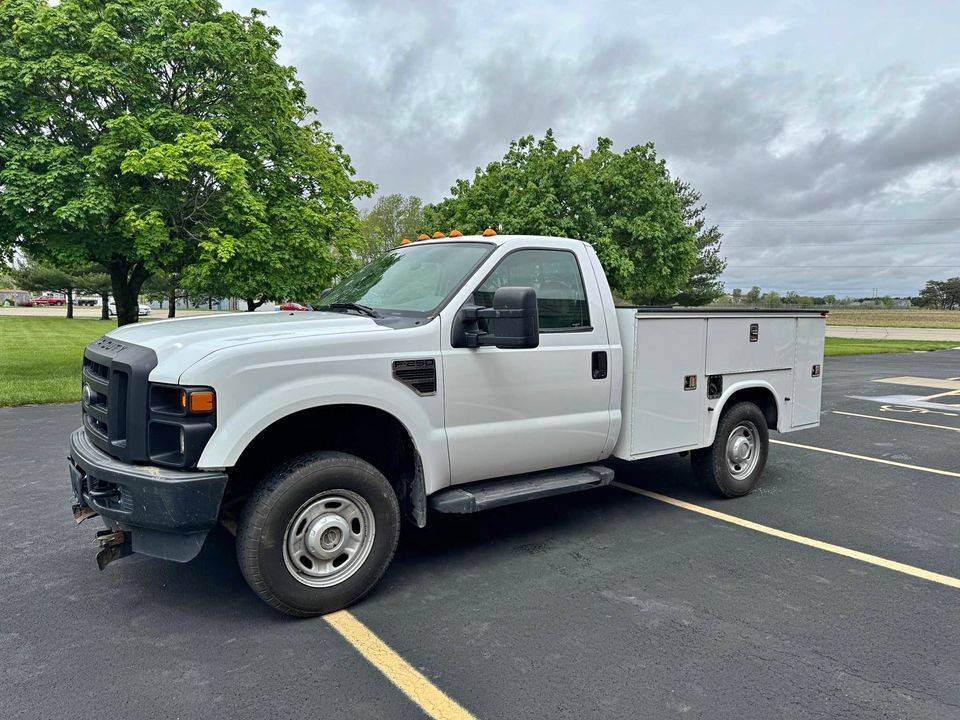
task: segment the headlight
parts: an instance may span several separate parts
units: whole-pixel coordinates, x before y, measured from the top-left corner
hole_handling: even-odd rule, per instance
[[[216,427],[216,394],[212,388],[199,386],[179,386],[153,383],[149,387],[148,453],[151,460],[159,464],[177,467],[195,467],[206,444]]]

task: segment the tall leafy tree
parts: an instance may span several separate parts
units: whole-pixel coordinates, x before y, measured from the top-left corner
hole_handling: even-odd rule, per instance
[[[312,111],[293,69],[276,62],[280,31],[263,23],[260,10],[246,15],[222,11],[217,0],[63,0],[54,6],[42,0],[8,0],[0,5],[0,253],[16,244],[38,257],[55,262],[64,254],[103,264],[110,275],[120,324],[137,321],[137,294],[152,272],[191,273],[219,277],[226,287],[244,294],[273,297],[320,284],[353,258],[360,243],[359,220],[351,200],[372,193],[372,185],[354,180],[349,159],[328,133],[307,120]]]
[[[609,139],[599,137],[596,148],[586,155],[578,145],[568,149],[559,147],[551,130],[542,139],[526,136],[512,143],[504,158],[476,171],[473,180],[459,180],[451,190],[451,197],[425,209],[426,221],[431,228],[457,228],[466,233],[476,233],[489,226],[500,232],[566,236],[586,240],[595,247],[616,295],[634,302],[653,302],[675,297],[689,278],[698,257],[698,229],[688,216],[689,208],[662,160],[658,160],[652,144],[638,145],[616,154]]]
[[[419,234],[425,231],[425,223],[422,200],[416,196],[405,196],[398,194],[382,195],[372,208],[361,214],[365,259],[372,259],[397,246],[404,238],[413,239]]]

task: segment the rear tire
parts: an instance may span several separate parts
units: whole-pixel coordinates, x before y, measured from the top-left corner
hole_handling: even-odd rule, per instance
[[[400,512],[396,494],[387,479],[371,464],[342,452],[317,452],[298,457],[272,471],[245,504],[237,529],[237,552],[240,568],[249,585],[267,604],[291,616],[308,617],[340,610],[362,598],[380,579],[392,559],[399,538]]]
[[[753,491],[758,484],[768,456],[769,437],[766,419],[759,407],[749,402],[740,402],[726,409],[721,417],[713,445],[691,452],[691,462],[695,475],[702,486],[718,495],[729,498],[743,496]]]

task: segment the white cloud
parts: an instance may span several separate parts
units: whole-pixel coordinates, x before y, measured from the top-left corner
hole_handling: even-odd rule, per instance
[[[757,41],[771,38],[783,33],[791,24],[787,19],[764,17],[752,21],[740,27],[717,34],[716,38],[735,47],[747,45]]]

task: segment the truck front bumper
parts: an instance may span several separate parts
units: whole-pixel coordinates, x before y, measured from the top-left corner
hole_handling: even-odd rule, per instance
[[[226,473],[194,470],[187,471],[121,462],[103,452],[87,439],[84,429],[78,429],[70,436],[69,470],[73,491],[76,498],[75,515],[79,520],[98,513],[113,534],[109,543],[123,542],[125,554],[131,551],[155,557],[181,562],[189,561],[198,554],[208,532],[215,526],[228,477]]]

